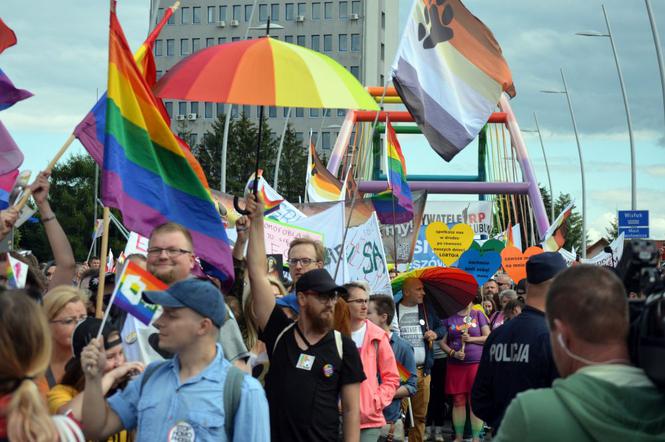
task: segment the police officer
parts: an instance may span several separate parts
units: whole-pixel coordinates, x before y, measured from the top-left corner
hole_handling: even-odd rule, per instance
[[[527,279],[527,291],[526,304],[521,314],[493,331],[486,340],[472,392],[471,404],[474,413],[485,421],[496,431],[506,409],[514,397],[520,392],[535,388],[548,388],[558,375],[552,356],[548,329],[545,316],[545,297],[553,278],[567,266],[560,253],[546,252],[529,258],[526,265]]]

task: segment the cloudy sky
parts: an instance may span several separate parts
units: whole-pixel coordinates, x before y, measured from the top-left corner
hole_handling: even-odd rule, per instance
[[[559,69],[564,68],[577,119],[587,176],[587,214],[590,238],[597,239],[618,209],[630,209],[630,159],[626,120],[609,39],[575,36],[575,32],[590,30],[606,31],[599,0],[512,0],[508,2],[468,0],[466,6],[492,29],[512,70],[518,96],[510,102],[523,129],[534,129],[533,112],[537,113],[551,169],[554,191],[570,193],[581,206],[581,191],[578,156],[565,96],[541,94],[542,89],[563,89]],[[0,55],[0,66],[18,86],[32,91],[36,96],[3,112],[0,116],[26,155],[25,168],[37,171],[45,165],[94,102],[97,92],[105,90],[108,13],[107,1],[66,0],[61,2],[41,0],[3,0],[0,4],[0,16],[18,34],[19,44]],[[638,209],[650,209],[652,238],[665,239],[665,114],[654,46],[644,2],[609,0],[605,2],[623,70],[633,122],[637,155]],[[402,142],[411,173],[472,172],[475,167],[473,149],[464,152],[447,165],[418,140],[406,139]],[[135,49],[147,35],[149,0],[119,0],[118,13],[131,46]],[[541,153],[536,134],[527,133],[525,137],[539,182],[547,182]],[[665,43],[665,3],[654,0],[652,7]],[[399,0],[402,27],[411,4],[411,0]],[[72,152],[82,148],[76,142]]]

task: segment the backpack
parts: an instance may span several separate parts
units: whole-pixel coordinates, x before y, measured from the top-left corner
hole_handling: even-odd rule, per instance
[[[235,415],[240,402],[242,382],[246,373],[232,364],[228,370],[224,385],[223,402],[225,421],[225,432],[229,441],[233,441]],[[162,362],[150,365],[145,370],[139,388],[139,396],[141,395],[144,386],[157,369],[170,361],[162,361]]]

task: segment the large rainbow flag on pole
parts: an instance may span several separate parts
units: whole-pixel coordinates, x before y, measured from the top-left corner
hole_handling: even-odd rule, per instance
[[[440,156],[449,161],[475,138],[495,109],[503,90],[513,98],[515,93],[510,70],[492,33],[481,21],[471,14],[459,0],[450,0],[443,2],[432,0],[415,0],[392,68],[393,83],[404,104],[412,115],[430,144]]]
[[[104,143],[104,154],[102,188],[102,197],[104,204],[122,210],[124,224],[131,230],[148,237],[153,228],[167,221],[176,222],[188,228],[193,238],[195,254],[218,270],[225,285],[233,281],[233,266],[227,238],[222,221],[208,190],[188,161],[183,148],[173,133],[160,111],[160,102],[154,95],[131,53],[113,6],[110,16],[108,85]]]

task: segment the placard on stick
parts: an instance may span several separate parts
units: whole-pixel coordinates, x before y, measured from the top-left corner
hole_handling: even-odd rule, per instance
[[[473,229],[469,225],[461,223],[456,225],[450,230],[447,225],[442,222],[435,222],[428,225],[425,233],[427,241],[434,252],[446,266],[449,266],[458,260],[461,255],[467,250],[473,241],[474,235]]]

